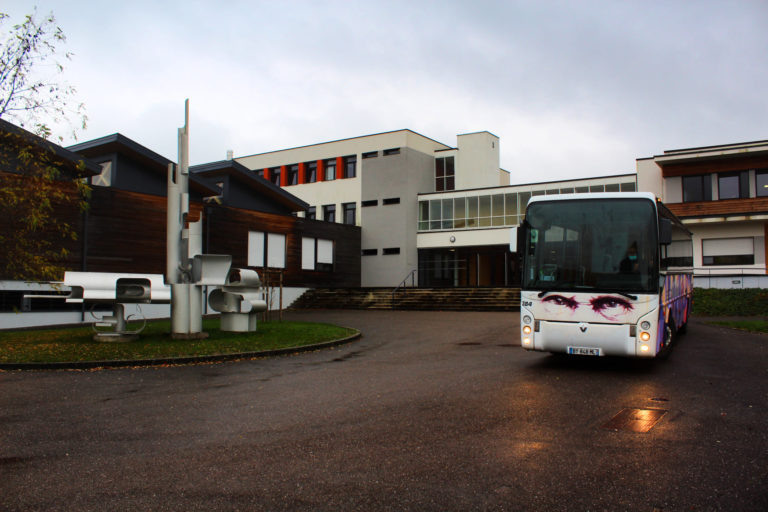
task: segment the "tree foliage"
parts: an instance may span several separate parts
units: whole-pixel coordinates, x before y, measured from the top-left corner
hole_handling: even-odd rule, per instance
[[[70,107],[76,90],[57,78],[64,69],[59,61],[59,46],[67,40],[51,14],[38,22],[34,14],[26,16],[24,22],[6,29],[9,16],[0,12],[0,23],[2,46],[0,50],[0,118],[5,123],[0,123],[0,279],[53,280],[62,279],[64,266],[76,239],[82,211],[86,208],[90,188],[82,179],[85,163],[62,156],[63,150],[46,139],[52,136],[51,123],[70,125],[74,138],[77,126],[85,127],[86,118],[82,104]],[[72,55],[66,52],[63,57],[68,60]]]
[[[68,124],[71,130],[70,136],[76,140],[77,127],[85,129],[87,121],[84,105],[75,101],[76,89],[60,79],[64,68],[61,59],[70,60],[74,54],[68,52],[60,53],[59,48],[67,39],[51,13],[38,22],[35,13],[26,15],[23,22],[6,29],[9,16],[0,11],[0,29],[2,33],[2,49],[0,55],[0,117],[12,122],[46,139],[52,136],[51,122]]]

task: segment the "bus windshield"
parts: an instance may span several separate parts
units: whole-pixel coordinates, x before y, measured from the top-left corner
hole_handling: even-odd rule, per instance
[[[525,233],[523,289],[538,290],[654,293],[658,292],[658,256],[656,206],[649,200],[640,198],[624,199],[614,198],[596,199],[568,200],[533,202],[528,207],[525,220]]]

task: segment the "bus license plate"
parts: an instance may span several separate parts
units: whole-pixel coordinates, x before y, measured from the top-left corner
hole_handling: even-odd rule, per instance
[[[602,352],[600,348],[586,347],[580,347],[568,346],[567,349],[568,354],[577,355],[598,356],[602,356]]]

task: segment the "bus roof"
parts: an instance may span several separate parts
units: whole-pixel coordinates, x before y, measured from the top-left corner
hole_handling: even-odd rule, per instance
[[[543,195],[531,197],[527,205],[529,205],[535,202],[553,201],[576,200],[601,199],[647,199],[655,204],[657,200],[656,196],[652,193],[648,192],[605,192],[599,193],[595,193],[582,193]]]

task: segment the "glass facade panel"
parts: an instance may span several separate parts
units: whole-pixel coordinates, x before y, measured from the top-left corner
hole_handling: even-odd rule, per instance
[[[620,186],[620,191],[623,192],[632,192],[636,191],[636,186],[634,182],[629,182],[627,183],[621,183]]]
[[[441,200],[431,200],[429,208],[430,225],[430,229],[436,230],[441,228]]]
[[[442,229],[453,229],[453,198],[449,199],[442,199]]]
[[[520,192],[518,195],[518,215],[524,215],[527,204],[531,197],[531,192]]]
[[[768,169],[759,169],[756,173],[756,195],[759,197],[764,197],[768,196]]]
[[[467,227],[473,227],[477,226],[478,208],[478,197],[467,197]]]
[[[418,230],[429,230],[429,201],[419,201],[419,215]]]
[[[491,200],[490,196],[482,196],[477,199],[479,199],[479,212],[478,216],[482,218],[483,217],[491,217]]]
[[[466,227],[466,202],[465,198],[454,198],[454,227],[458,229]]]

